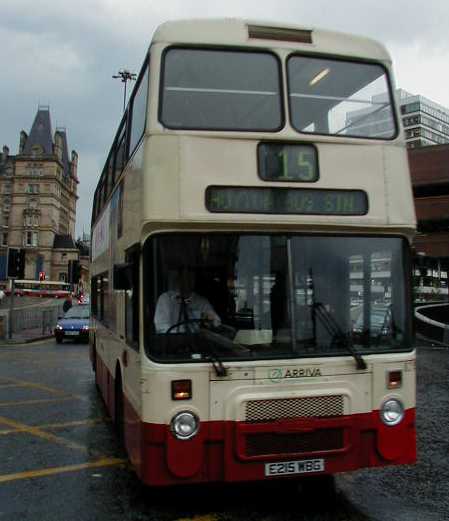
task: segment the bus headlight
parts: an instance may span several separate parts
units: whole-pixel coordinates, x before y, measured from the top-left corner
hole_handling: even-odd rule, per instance
[[[404,417],[404,409],[403,404],[398,400],[393,398],[385,401],[382,406],[380,412],[380,416],[383,423],[389,426],[393,426],[400,423]]]
[[[178,439],[183,440],[187,440],[191,438],[198,432],[199,426],[199,421],[195,414],[185,411],[179,413],[174,416],[171,422],[171,429],[174,435]]]

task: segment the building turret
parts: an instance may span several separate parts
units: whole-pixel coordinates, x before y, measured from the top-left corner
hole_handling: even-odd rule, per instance
[[[71,162],[70,167],[71,173],[71,177],[78,183],[77,171],[78,161],[78,155],[76,151],[72,150],[71,157]]]
[[[24,145],[23,150],[20,154],[36,157],[37,156],[44,155],[49,156],[53,154],[53,146],[51,125],[49,107],[47,106],[40,106],[37,113],[31,129],[30,134]]]
[[[63,135],[61,131],[57,130],[55,133],[54,142],[54,154],[62,164],[63,158]]]
[[[20,133],[19,150],[18,154],[23,154],[28,137],[27,133],[23,130]]]
[[[5,145],[4,147],[3,145],[3,150],[2,154],[1,159],[2,162],[6,162],[7,159],[9,155],[9,148]]]

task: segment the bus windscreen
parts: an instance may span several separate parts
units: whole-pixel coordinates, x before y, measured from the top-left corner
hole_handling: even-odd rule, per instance
[[[224,360],[295,358],[314,356],[342,356],[355,351],[363,355],[384,352],[405,351],[410,349],[410,330],[406,308],[407,279],[406,274],[407,255],[402,239],[394,237],[252,235],[230,234],[167,234],[147,241],[144,250],[144,285],[146,337],[145,343],[149,357],[163,361],[200,361],[214,355]]]
[[[287,62],[290,113],[293,126],[298,132],[384,139],[393,139],[396,135],[395,121],[386,70],[379,64],[292,55]]]
[[[171,48],[166,53],[164,58],[162,99],[160,119],[168,128],[183,129],[237,130],[274,131],[281,129],[283,122],[281,96],[280,63],[272,53],[179,48]]]

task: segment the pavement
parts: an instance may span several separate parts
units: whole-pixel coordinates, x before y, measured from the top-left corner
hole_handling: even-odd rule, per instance
[[[42,328],[32,329],[24,330],[19,333],[14,333],[11,339],[7,338],[0,338],[0,346],[3,344],[7,345],[16,344],[30,343],[54,337],[53,331],[49,331],[44,333],[42,332]]]
[[[0,345],[23,344],[29,343],[45,339],[51,339],[54,335],[53,331],[54,323],[51,328],[45,328],[44,332],[42,327],[26,329],[13,334],[11,340],[6,335],[4,338],[0,337]],[[61,301],[50,298],[17,297],[16,297],[14,298],[14,309],[19,311],[27,308],[46,307],[58,305]],[[8,311],[10,306],[9,297],[5,297],[0,303],[0,311]]]

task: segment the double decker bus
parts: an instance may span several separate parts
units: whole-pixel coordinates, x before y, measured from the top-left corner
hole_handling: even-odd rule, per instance
[[[22,280],[18,279],[14,281],[14,295],[20,296],[52,298],[63,299],[71,296],[71,284],[61,281]],[[11,294],[11,282],[10,285],[5,292],[7,295]]]
[[[287,479],[305,476],[327,476],[360,468],[414,463],[416,459],[415,408],[415,352],[412,341],[410,244],[415,230],[415,215],[404,142],[395,101],[390,57],[382,45],[369,39],[315,29],[225,19],[168,22],[157,29],[95,190],[92,220],[91,287],[93,322],[89,346],[97,383],[139,478],[148,485]]]

